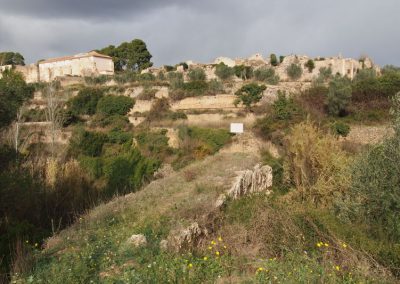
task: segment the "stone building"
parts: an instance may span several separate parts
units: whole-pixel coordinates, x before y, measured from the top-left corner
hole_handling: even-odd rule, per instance
[[[39,77],[39,81],[49,82],[57,77],[68,76],[85,76],[108,75],[114,75],[114,65],[111,57],[93,51],[86,53],[81,53],[76,55],[56,58],[49,59],[38,62]]]
[[[82,53],[75,55],[49,59],[41,61],[36,64],[32,64],[24,66],[15,66],[16,71],[20,72],[24,75],[25,79],[28,83],[37,82],[50,82],[58,77],[71,76],[87,76],[110,75],[114,75],[114,65],[111,57],[93,51],[86,53]],[[0,73],[6,69],[11,68],[11,66],[0,66]]]

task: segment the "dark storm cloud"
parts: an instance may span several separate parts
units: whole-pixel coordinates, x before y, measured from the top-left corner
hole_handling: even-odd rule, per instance
[[[16,50],[22,52],[29,62],[44,58],[86,51],[137,38],[143,39],[147,44],[156,65],[176,63],[183,60],[192,59],[196,61],[208,62],[217,56],[242,57],[258,52],[267,55],[272,52],[279,54],[306,54],[312,56],[327,56],[341,54],[350,57],[357,57],[363,54],[369,54],[379,64],[400,64],[397,48],[400,43],[399,27],[400,19],[397,14],[400,9],[400,2],[396,0],[367,1],[361,0],[346,1],[342,0],[331,1],[313,0],[294,1],[284,0],[253,0],[249,1],[229,0],[145,0],[141,1],[123,0],[74,0],[66,1],[44,0],[0,0],[0,50]]]

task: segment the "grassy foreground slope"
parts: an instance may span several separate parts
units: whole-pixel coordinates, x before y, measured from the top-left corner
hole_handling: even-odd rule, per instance
[[[243,153],[218,153],[148,185],[142,191],[116,198],[109,203],[97,207],[72,226],[49,240],[46,249],[37,254],[34,267],[30,274],[14,277],[18,283],[212,283],[255,283],[392,283],[389,273],[365,253],[360,251],[379,245],[371,240],[356,227],[339,223],[328,211],[315,209],[311,206],[285,203],[285,195],[278,188],[272,196],[256,195],[228,202],[227,206],[219,211],[214,208],[214,202],[221,193],[230,187],[237,171],[250,168],[261,159],[257,155]],[[168,252],[160,249],[160,241],[166,238],[170,232],[185,228],[196,220],[200,226],[207,226],[209,232],[196,247],[177,253]],[[137,248],[126,242],[132,234],[144,234],[147,238],[148,246]]]

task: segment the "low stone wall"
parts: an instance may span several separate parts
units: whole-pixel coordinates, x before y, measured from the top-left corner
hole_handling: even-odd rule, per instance
[[[174,102],[171,106],[172,110],[186,110],[207,109],[211,109],[232,110],[237,109],[233,103],[237,97],[234,95],[218,95],[214,96],[206,96],[194,97],[186,98],[180,101]]]

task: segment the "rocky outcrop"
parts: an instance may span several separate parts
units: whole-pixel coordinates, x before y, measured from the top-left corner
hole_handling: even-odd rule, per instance
[[[207,236],[208,232],[206,228],[202,229],[196,221],[189,226],[187,228],[170,233],[168,237],[167,242],[163,241],[160,243],[160,247],[167,248],[170,250],[177,252],[189,249],[198,245],[198,244],[203,237]]]
[[[237,177],[231,188],[224,194],[220,196],[216,202],[215,206],[220,207],[225,204],[226,200],[229,198],[233,199],[237,199],[243,196],[254,193],[260,192],[264,192],[268,194],[272,191],[269,190],[273,183],[272,177],[273,179],[272,169],[270,166],[266,165],[257,164],[253,170],[247,170],[240,173]]]

